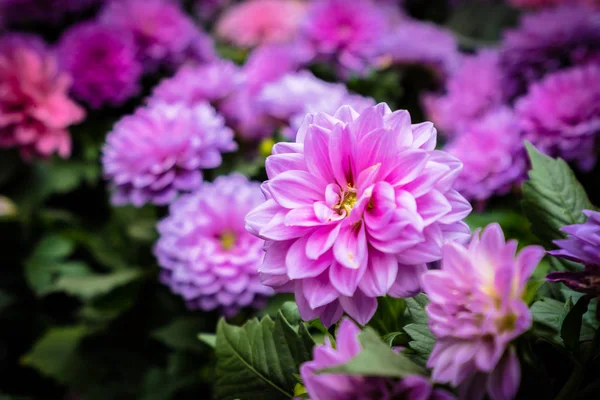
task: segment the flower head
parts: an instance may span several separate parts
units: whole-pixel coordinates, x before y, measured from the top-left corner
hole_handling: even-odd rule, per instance
[[[234,316],[241,307],[251,306],[259,307],[265,298],[273,293],[272,289],[261,284],[258,275],[258,268],[264,256],[263,248],[264,242],[244,230],[244,215],[263,200],[259,183],[249,182],[243,175],[235,174],[227,176],[220,176],[212,183],[204,183],[201,189],[193,193],[184,195],[170,206],[169,215],[157,224],[160,238],[155,247],[155,253],[162,268],[161,281],[170,287],[173,292],[182,296],[191,309],[199,308],[208,311],[219,308],[225,315]]]
[[[118,106],[139,92],[139,82],[142,72],[142,66],[137,58],[137,49],[132,37],[129,32],[116,30],[111,27],[92,22],[84,22],[74,26],[64,33],[59,44],[59,57],[62,65],[71,75],[73,79],[72,93],[78,98],[97,108],[105,104]]]
[[[526,92],[529,84],[540,79],[546,74],[551,73],[559,69],[592,61],[600,62],[600,12],[586,7],[568,4],[524,16],[519,27],[506,32],[502,46],[500,63],[503,76],[503,90],[506,97],[511,100]]]
[[[436,132],[431,123],[412,125],[407,111],[392,112],[384,103],[366,109],[360,114],[347,105],[339,108],[333,116],[325,113],[308,114],[293,143],[278,143],[273,148],[273,155],[266,159],[268,180],[262,185],[267,201],[247,215],[246,222],[249,231],[268,241],[266,258],[261,268],[264,284],[295,292],[301,316],[307,320],[320,317],[325,325],[330,325],[339,319],[343,311],[363,325],[371,318],[377,306],[376,297],[388,294],[397,297],[411,296],[419,291],[419,277],[426,269],[425,263],[441,259],[441,245],[445,240],[468,237],[468,227],[461,221],[471,210],[469,203],[451,187],[461,168],[460,162],[446,153],[435,150]]]
[[[299,0],[248,0],[228,8],[217,23],[217,35],[241,47],[252,47],[267,43],[282,43],[294,40],[297,35],[299,24],[306,12],[307,4]]]
[[[582,224],[569,225],[562,228],[562,231],[569,235],[569,239],[561,239],[554,242],[560,249],[551,251],[550,254],[589,266],[594,266],[600,268],[600,212],[589,210],[582,211],[588,218],[586,222]]]
[[[308,41],[317,55],[338,61],[344,70],[361,73],[370,66],[374,64],[376,59],[381,53],[381,41],[386,33],[388,22],[386,13],[376,4],[370,0],[356,0],[349,6],[345,0],[318,0],[312,3],[302,29],[302,37]]]
[[[380,399],[439,400],[451,400],[455,397],[445,391],[433,388],[430,382],[424,377],[417,375],[410,376],[398,381],[392,379],[334,374],[317,374],[318,371],[348,362],[360,353],[362,347],[358,339],[358,334],[362,331],[349,319],[345,319],[340,323],[336,336],[336,348],[333,347],[328,337],[324,339],[326,344],[316,346],[313,350],[313,361],[305,362],[300,368],[301,376],[311,400],[343,399],[354,400]]]
[[[560,157],[566,160],[575,162],[584,170],[589,170],[594,166],[598,147],[600,130],[600,66],[591,64],[561,71],[548,75],[541,81],[532,85],[526,95],[516,102],[517,117],[526,139],[530,140],[534,145],[547,154]]]
[[[492,399],[514,398],[520,384],[520,366],[511,342],[530,328],[532,319],[528,306],[522,299],[527,281],[544,254],[544,250],[538,246],[527,246],[516,256],[517,242],[513,241],[506,242],[499,224],[490,224],[480,235],[476,232],[467,248],[455,242],[445,244],[441,270],[428,271],[422,278],[423,286],[430,300],[426,310],[429,317],[429,325],[437,340],[427,364],[433,369],[432,377],[434,381],[449,383],[453,386],[460,386],[460,398],[481,399],[487,391]]]
[[[102,158],[105,176],[114,188],[112,202],[117,205],[131,203],[139,207],[148,202],[159,205],[166,205],[173,201],[179,192],[190,192],[198,188],[202,182],[202,169],[215,168],[221,164],[221,153],[235,150],[237,146],[233,140],[233,132],[225,126],[223,120],[210,105],[203,103],[190,107],[184,104],[156,104],[138,109],[135,113],[120,120],[108,135]]]
[[[498,54],[493,51],[482,51],[476,55],[464,57],[460,66],[449,78],[447,82],[444,95],[426,95],[423,100],[427,115],[447,136],[452,136],[462,132],[471,123],[478,120],[489,111],[501,105],[503,101],[501,82],[501,74],[498,63]]]
[[[6,34],[0,41],[0,147],[18,147],[25,158],[36,156],[46,157],[56,152],[62,157],[69,157],[71,150],[71,139],[67,127],[80,122],[85,116],[85,111],[68,97],[71,81],[69,76],[59,69],[56,57],[46,49],[42,41],[35,36]]]
[[[455,189],[469,200],[485,200],[495,195],[505,194],[524,177],[527,163],[524,153],[521,133],[511,110],[507,108],[500,108],[487,114],[479,121],[474,122],[458,135],[445,147],[446,151],[461,160],[463,164],[463,170],[457,179]]]
[[[159,65],[177,65],[189,58],[198,59],[202,61],[214,58],[214,50],[208,37],[195,26],[192,19],[187,15],[176,2],[165,0],[124,0],[109,2],[100,15],[100,20],[109,25],[132,33],[140,51],[140,55],[148,69],[152,69]]]

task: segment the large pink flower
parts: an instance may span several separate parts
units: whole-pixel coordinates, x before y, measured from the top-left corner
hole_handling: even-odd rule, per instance
[[[395,297],[411,296],[419,291],[419,278],[427,269],[426,264],[441,259],[441,245],[448,239],[467,239],[469,230],[462,220],[471,210],[470,204],[451,187],[461,169],[461,162],[444,152],[435,150],[436,131],[430,122],[412,125],[408,111],[392,111],[384,103],[368,108],[360,114],[348,106],[343,106],[332,116],[324,113],[308,114],[297,135],[295,143],[277,143],[265,164],[269,180],[262,185],[267,201],[247,215],[246,223],[248,231],[268,241],[265,260],[260,270],[264,284],[295,292],[300,312],[304,319],[321,318],[324,324],[330,325],[339,319],[344,311],[363,325],[372,317],[377,305],[376,297],[388,294]]]
[[[56,152],[62,157],[69,157],[71,150],[71,140],[67,126],[80,122],[85,116],[84,110],[71,100],[68,95],[71,84],[71,78],[60,70],[55,56],[46,50],[41,42],[34,37],[15,35],[6,35],[0,42],[0,147],[19,147],[24,158],[29,158],[36,155],[46,157]]]

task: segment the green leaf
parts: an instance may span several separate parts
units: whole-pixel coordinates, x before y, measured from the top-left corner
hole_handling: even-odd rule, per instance
[[[425,306],[429,303],[429,300],[425,294],[421,293],[413,297],[406,299],[407,306],[412,323],[428,324],[428,318],[427,314],[425,310]]]
[[[198,339],[207,345],[214,349],[216,346],[216,335],[214,334],[202,333],[198,335]]]
[[[21,364],[37,369],[40,373],[53,378],[62,383],[66,383],[70,380],[72,372],[72,362],[75,357],[77,348],[82,339],[93,331],[82,325],[76,325],[67,327],[56,327],[49,330],[33,347],[21,360]]]
[[[414,351],[419,361],[425,364],[430,355],[435,343],[435,337],[426,324],[418,323],[420,324],[411,324],[404,327],[404,329],[412,339],[409,343],[409,347]]]
[[[402,378],[409,375],[420,374],[425,374],[424,370],[404,355],[397,353],[384,343],[376,332],[371,328],[367,327],[363,332],[359,334],[359,339],[362,346],[361,352],[349,362],[341,365],[319,371],[321,373],[339,373],[355,375],[398,378]]]
[[[582,320],[583,316],[587,311],[590,299],[586,296],[582,296],[573,307],[572,306],[564,318],[560,330],[560,334],[566,347],[575,352],[579,352],[579,343],[582,326]]]
[[[304,325],[300,324],[297,329],[290,324],[281,311],[274,321],[267,315],[260,322],[256,319],[250,320],[240,327],[230,325],[221,319],[217,327],[216,349],[217,363],[216,367],[215,398],[220,399],[288,399],[292,397],[297,383],[295,376],[301,363],[310,360],[310,351],[314,344]]]
[[[568,165],[561,159],[553,159],[537,151],[530,143],[525,143],[531,160],[532,168],[529,173],[529,180],[523,184],[523,208],[531,224],[532,231],[547,249],[554,248],[552,241],[566,236],[560,230],[563,226],[585,222],[586,218],[581,211],[585,209],[594,209],[583,188]]]
[[[559,333],[564,311],[564,304],[556,300],[549,298],[542,298],[534,303],[531,308],[532,317],[534,321],[551,328],[556,332]]]
[[[40,240],[36,246],[30,258],[41,261],[56,260],[65,258],[72,254],[74,247],[74,241],[59,235],[49,235]]]
[[[404,324],[404,315],[406,308],[406,301],[403,299],[398,299],[387,296],[378,298],[378,306],[375,314],[368,324],[370,326],[376,330],[382,335],[391,332],[400,332]]]
[[[196,317],[182,317],[175,320],[169,324],[151,333],[152,337],[167,345],[167,346],[177,350],[186,350],[196,352],[203,352],[203,347],[197,338],[199,333],[206,328],[205,322]]]
[[[106,274],[65,275],[59,277],[51,291],[62,291],[86,301],[108,293],[121,286],[123,286],[141,278],[143,274],[141,270],[133,269],[121,270]]]

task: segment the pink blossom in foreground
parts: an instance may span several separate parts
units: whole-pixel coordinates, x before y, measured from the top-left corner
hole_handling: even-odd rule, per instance
[[[516,255],[517,242],[513,240],[506,242],[499,224],[490,224],[481,235],[475,233],[469,245],[465,247],[457,243],[445,243],[441,270],[432,270],[423,275],[423,288],[431,300],[426,309],[429,319],[429,325],[437,340],[428,361],[428,367],[433,368],[432,375],[433,380],[459,387],[460,398],[476,400],[482,399],[487,391],[492,400],[512,399],[518,391],[521,377],[519,361],[511,342],[531,327],[532,319],[528,306],[523,300],[526,283],[544,254],[544,249],[538,246],[527,246]]]
[[[228,8],[217,23],[217,35],[240,47],[253,47],[261,44],[272,43],[282,43],[294,40],[298,31],[299,24],[306,12],[307,3],[299,0],[247,0]]]
[[[29,159],[34,156],[47,157],[55,153],[64,158],[71,154],[71,138],[67,127],[83,120],[86,112],[68,97],[72,79],[60,69],[56,57],[48,51],[37,37],[7,34],[0,41],[0,148],[19,148],[23,157]]]
[[[339,320],[344,311],[361,324],[365,324],[375,312],[378,296],[408,297],[418,293],[420,276],[427,270],[426,264],[441,259],[441,246],[447,240],[467,238],[470,230],[461,220],[471,211],[470,205],[452,186],[461,169],[461,162],[444,152],[435,150],[436,130],[430,122],[412,125],[408,111],[392,112],[385,103],[365,109],[360,115],[349,106],[343,106],[333,115],[322,113],[308,114],[293,143],[278,143],[273,148],[273,154],[266,161],[268,179],[262,186],[267,201],[248,214],[246,221],[248,231],[267,240],[265,261],[260,270],[264,284],[295,292],[301,316],[307,320],[319,317],[328,326]]]

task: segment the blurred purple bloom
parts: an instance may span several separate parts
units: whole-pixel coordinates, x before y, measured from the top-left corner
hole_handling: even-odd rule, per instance
[[[76,25],[67,30],[61,38],[58,49],[61,64],[71,75],[73,79],[72,93],[78,98],[97,108],[105,104],[117,106],[137,94],[140,88],[139,83],[143,69],[137,57],[137,48],[130,33],[117,30],[115,28],[92,22],[85,22]]]
[[[516,184],[524,178],[527,165],[523,147],[523,139],[512,111],[507,108],[500,108],[490,112],[479,121],[475,121],[464,130],[461,134],[456,136],[445,148],[447,152],[460,159],[463,164],[463,170],[456,180],[455,189],[469,200],[485,200],[495,195],[506,194]]]
[[[362,331],[349,319],[345,319],[340,323],[336,336],[336,348],[333,347],[328,337],[325,338],[325,344],[315,346],[313,350],[313,360],[302,364],[300,371],[303,381],[311,400],[330,400],[334,399],[355,400],[384,399],[431,400],[451,400],[455,397],[444,390],[434,389],[427,378],[417,375],[409,376],[399,381],[385,378],[367,377],[337,374],[317,374],[318,371],[348,362],[360,353],[362,347],[358,339],[358,334]]]
[[[340,107],[333,116],[325,113],[307,114],[294,143],[277,143],[265,163],[269,180],[262,185],[267,201],[248,214],[246,222],[250,232],[268,241],[266,259],[260,270],[264,284],[294,292],[302,318],[308,320],[319,317],[327,327],[336,322],[344,311],[358,322],[365,325],[377,308],[377,296],[409,297],[418,292],[420,275],[427,270],[425,263],[441,259],[441,245],[446,240],[468,238],[470,229],[461,221],[471,210],[470,204],[452,186],[461,169],[460,161],[444,152],[435,150],[436,131],[431,123],[412,124],[408,111],[392,112],[385,103],[365,109],[360,115],[349,106]]]
[[[258,275],[258,268],[264,256],[263,246],[264,242],[248,233],[244,228],[244,215],[263,201],[259,183],[250,182],[242,175],[234,174],[227,176],[220,176],[212,183],[204,183],[199,191],[182,196],[170,206],[169,215],[157,224],[160,237],[155,247],[154,251],[162,268],[161,281],[170,287],[173,292],[182,296],[189,308],[209,311],[217,308],[227,316],[233,316],[243,307],[250,306],[261,307],[265,298],[273,293],[272,289],[261,284]]]
[[[460,389],[460,398],[476,400],[482,399],[486,391],[492,399],[513,399],[520,384],[520,365],[511,342],[530,328],[532,321],[530,310],[522,298],[528,280],[544,254],[544,250],[538,246],[526,246],[516,256],[517,242],[513,240],[506,242],[501,227],[496,224],[490,224],[481,235],[475,233],[468,247],[452,242],[445,243],[441,269],[427,272],[422,279],[424,289],[431,300],[426,309],[429,316],[429,326],[437,339],[427,365],[433,369],[432,376],[434,381],[448,383]]]
[[[474,56],[465,56],[460,66],[449,78],[446,84],[445,94],[440,96],[431,94],[425,96],[423,100],[427,115],[442,131],[446,136],[452,136],[462,132],[470,123],[478,120],[489,111],[503,104],[501,81],[501,73],[498,63],[498,54],[493,51],[484,50]]]
[[[396,27],[386,34],[382,52],[386,56],[390,58],[392,63],[403,64],[420,64],[430,67],[443,77],[452,73],[460,64],[460,55],[457,42],[450,31],[433,23],[407,18],[402,19]]]
[[[301,36],[310,43],[316,54],[322,58],[333,60],[339,63],[343,70],[361,74],[376,63],[376,59],[381,53],[382,39],[387,32],[388,26],[387,16],[383,9],[370,0],[359,0],[353,1],[351,6],[344,0],[316,0],[311,5],[303,25]]]
[[[193,21],[181,8],[177,2],[166,0],[120,0],[109,2],[100,15],[100,20],[104,23],[132,33],[140,50],[140,55],[148,69],[152,70],[159,65],[178,65],[190,59],[201,61],[212,60],[215,56],[210,38],[196,27]]]
[[[195,13],[199,18],[201,20],[206,22],[214,20],[215,16],[228,6],[234,0],[196,0],[195,5]]]
[[[114,188],[112,203],[118,205],[130,203],[140,207],[146,203],[165,205],[173,201],[179,192],[192,192],[202,184],[202,169],[215,168],[221,164],[221,153],[235,150],[237,146],[233,139],[233,132],[225,126],[223,120],[210,105],[203,103],[192,107],[182,104],[154,104],[148,107],[139,108],[135,113],[120,120],[108,135],[102,158],[105,176]]]
[[[594,65],[590,64],[561,71],[548,75],[542,80],[532,85],[527,95],[518,100],[515,106],[518,119],[526,139],[530,140],[536,147],[547,154],[577,163],[582,170],[590,170],[595,165],[598,146],[598,136],[600,132],[600,65]]]
[[[230,61],[220,60],[197,66],[189,65],[182,66],[173,77],[165,78],[155,87],[149,100],[150,104],[157,102],[175,103],[182,102],[191,106],[203,102],[217,103],[233,93],[240,86],[243,78],[239,67]]]
[[[307,70],[288,74],[277,81],[266,85],[258,96],[258,100],[267,114],[289,125],[284,132],[287,136],[293,139],[307,113],[323,112],[332,114],[343,105],[349,105],[359,113],[368,107],[375,105],[375,100],[349,93],[345,85],[338,83],[330,83],[317,78]]]
[[[591,61],[600,61],[600,11],[586,7],[570,4],[524,15],[519,27],[506,32],[501,52],[501,65],[504,78],[503,85],[503,91],[508,99],[512,99],[526,92],[530,84],[559,69]]]

